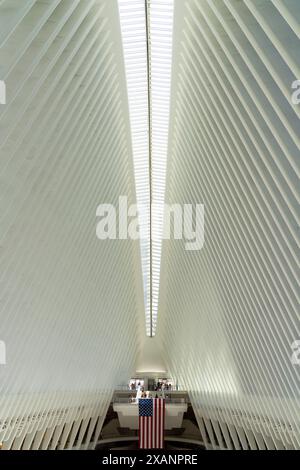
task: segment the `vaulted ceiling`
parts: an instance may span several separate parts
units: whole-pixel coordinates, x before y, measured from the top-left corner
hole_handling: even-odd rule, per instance
[[[171,81],[170,96],[164,95],[161,115],[159,94],[151,96],[152,128],[146,120],[145,139],[140,140],[146,155],[157,134],[163,131],[163,146],[152,149],[152,162],[159,178],[159,158],[164,158],[163,181],[158,179],[157,199],[173,204],[205,204],[205,241],[202,251],[185,251],[185,240],[166,240],[155,245],[154,261],[155,349],[160,349],[170,377],[189,392],[204,438],[216,447],[240,446],[236,431],[254,446],[300,448],[299,365],[292,363],[293,345],[299,339],[299,209],[300,107],[292,102],[292,84],[300,75],[299,44],[300,9],[298,0],[175,0],[171,47],[167,41]],[[118,204],[119,195],[126,195],[130,204],[138,200],[139,190],[134,156],[139,140],[134,140],[131,107],[137,100],[130,92],[118,0],[0,0],[0,79],[6,83],[6,105],[0,105],[0,250],[1,280],[0,299],[1,341],[5,341],[7,364],[0,367],[0,439],[9,447],[59,445],[63,448],[69,435],[84,421],[91,432],[99,432],[114,389],[126,381],[134,371],[150,325],[147,310],[149,280],[141,268],[149,269],[149,244],[142,253],[138,240],[98,240],[96,236],[96,210],[99,203]],[[162,37],[168,37],[162,32],[164,14],[170,19],[171,0],[150,0],[149,8],[161,7]],[[160,42],[151,37],[155,72],[161,59],[157,53]],[[127,4],[144,7],[142,0],[128,0]],[[55,434],[45,440],[44,431],[50,427]],[[161,81],[152,74],[152,91]],[[142,176],[149,174],[149,168],[142,165]],[[163,126],[156,127],[160,117]]]

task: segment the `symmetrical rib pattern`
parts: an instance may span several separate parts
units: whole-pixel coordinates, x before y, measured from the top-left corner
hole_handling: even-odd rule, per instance
[[[204,435],[214,446],[242,448],[300,448],[299,365],[292,364],[292,343],[299,338],[299,213],[300,107],[292,104],[292,82],[300,76],[299,35],[300,4],[293,1],[273,1],[191,0],[187,2],[176,2],[174,37],[175,42],[167,197],[169,203],[203,203],[205,207],[205,243],[202,251],[184,251],[184,240],[164,242],[157,335],[164,346],[170,372],[180,385],[188,389]]]
[[[168,142],[170,107],[171,81],[173,35],[173,18],[174,0],[148,0],[148,8],[149,35],[150,45],[150,77],[151,117],[151,159],[152,203],[151,207],[152,215],[151,231],[152,243],[152,324],[153,336],[156,331],[159,296],[160,273],[161,267],[161,251],[163,235],[165,190],[168,147]]]
[[[6,82],[7,104],[0,106],[0,196],[1,230],[0,234],[1,292],[0,310],[1,338],[6,343],[7,365],[0,367],[0,441],[4,441],[4,448],[62,448],[83,442],[88,444],[92,437],[97,440],[113,389],[131,375],[139,347],[140,322],[138,317],[143,310],[143,299],[138,242],[118,240],[99,241],[96,236],[96,207],[102,203],[118,204],[119,194],[127,195],[129,204],[135,201],[134,175],[132,163],[127,100],[119,24],[117,2],[86,0],[57,0],[41,1],[5,0],[0,2],[0,78]]]
[[[163,90],[168,85],[171,60],[172,1],[148,0],[151,28],[156,31],[158,40],[152,43],[153,72],[150,85],[162,88],[152,96],[151,142],[158,142],[153,149],[157,202],[163,202],[166,172],[168,204],[205,204],[205,244],[201,251],[185,251],[185,240],[165,241],[160,273],[160,244],[155,245],[154,287],[152,301],[157,309],[158,282],[161,278],[157,334],[173,381],[189,391],[206,446],[233,448],[300,448],[300,365],[292,362],[294,343],[300,340],[299,307],[299,208],[300,106],[292,103],[292,83],[300,78],[299,41],[300,8],[298,0],[176,0],[173,51],[173,88],[171,96],[171,123],[168,129],[169,98]],[[138,54],[145,54],[145,21],[139,31],[125,30],[128,42],[143,41],[128,53],[130,82],[126,83],[117,0],[0,0],[0,80],[6,83],[6,104],[0,104],[0,341],[6,344],[6,366],[0,366],[0,439],[5,449],[61,449],[94,445],[98,439],[114,387],[130,378],[144,330],[144,303],[149,333],[149,276],[144,278],[146,296],[144,301],[139,242],[131,240],[98,240],[96,236],[96,207],[103,202],[118,205],[120,195],[128,195],[128,203],[143,202],[144,185],[148,184],[149,132],[145,104],[139,93],[147,92],[145,64],[136,70]],[[122,15],[135,6],[144,20],[144,7],[139,0],[120,0]],[[129,123],[129,109],[138,103],[141,111]],[[149,245],[142,252],[147,272],[149,264]],[[167,172],[164,160],[168,135],[169,147]],[[156,218],[153,231],[160,233],[160,220]],[[136,174],[142,175],[141,187],[133,181]],[[134,167],[132,154],[141,158]]]
[[[150,259],[150,189],[149,156],[149,106],[148,83],[147,46],[146,21],[145,0],[118,0],[124,59],[127,87],[132,145],[132,154],[134,169],[140,238],[141,261],[143,277],[145,321],[147,336],[152,334],[151,314]]]
[[[166,169],[168,146],[172,57],[173,5],[173,0],[118,0],[127,84],[133,155],[137,202],[139,217],[142,268],[143,272],[146,330],[147,336],[154,336],[156,329],[159,291],[161,256],[161,249],[163,233],[163,209],[165,194]]]

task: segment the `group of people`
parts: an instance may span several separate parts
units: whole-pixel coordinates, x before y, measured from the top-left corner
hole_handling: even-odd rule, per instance
[[[155,387],[155,391],[168,391],[172,389],[172,387],[170,383],[158,381]]]
[[[139,390],[137,390],[136,396],[132,395],[130,401],[133,403],[137,403],[139,399],[149,399],[153,398],[153,397],[150,391],[146,391],[143,389]],[[157,394],[156,393],[155,398],[159,398]]]
[[[141,382],[138,382],[136,386],[136,382],[133,381],[130,385],[131,392],[132,391],[138,390],[142,388],[143,388],[141,384]]]
[[[156,384],[154,388],[154,391],[160,391],[158,392],[167,391],[171,391],[172,389],[172,384],[166,381],[161,381],[159,380]],[[137,391],[142,390],[143,393],[144,391],[144,387],[143,382],[132,381],[129,386],[131,391]]]
[[[132,395],[130,399],[131,403],[137,403],[139,399],[144,398],[159,398],[158,393],[156,392],[161,392],[163,398],[168,398],[167,394],[165,397],[165,393],[166,391],[170,391],[172,390],[172,386],[170,382],[158,380],[154,388],[155,395],[153,397],[150,391],[145,391],[144,384],[144,382],[138,381],[132,381],[129,386],[131,391],[136,392],[136,396]]]
[[[137,390],[136,396],[132,395],[130,400],[133,404],[134,403],[138,402],[139,399],[144,398],[152,398],[152,396],[150,392],[144,390],[144,387],[138,387]]]
[[[145,391],[143,387],[140,391],[140,393],[137,393],[137,397],[140,398],[152,398],[151,393],[149,391]],[[139,395],[141,396],[138,396]]]

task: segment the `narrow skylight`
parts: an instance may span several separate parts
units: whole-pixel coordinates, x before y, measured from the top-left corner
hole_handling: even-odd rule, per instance
[[[173,15],[173,0],[118,0],[124,55],[130,118],[137,202],[139,213],[140,232],[144,235],[141,239],[141,253],[144,288],[146,331],[148,335],[154,336],[157,322],[162,239],[163,229],[163,215],[161,209],[164,203],[167,159],[171,80]],[[150,198],[152,201],[150,218]],[[150,241],[150,224],[152,237]]]
[[[133,155],[137,203],[139,215],[140,232],[144,235],[141,238],[141,257],[143,277],[145,310],[146,318],[146,334],[151,335],[150,304],[150,191],[149,168],[149,139],[148,84],[147,50],[145,6],[145,0],[119,0],[119,9],[125,66],[131,130],[132,149]]]
[[[150,38],[149,42],[150,46],[150,69],[151,123],[151,153],[152,201],[152,329],[154,334],[156,329],[159,294],[161,259],[162,238],[163,232],[163,206],[165,199],[165,192],[168,144],[168,139],[170,111],[171,77],[172,59],[173,27],[173,18],[174,0],[148,0],[148,29]]]

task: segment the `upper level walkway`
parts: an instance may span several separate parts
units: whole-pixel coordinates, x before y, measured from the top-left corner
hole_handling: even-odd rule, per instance
[[[139,426],[138,418],[139,414],[138,409],[138,401],[136,398],[136,393],[129,391],[116,391],[113,398],[113,409],[118,415],[119,422],[121,427],[137,430]],[[165,429],[168,430],[175,428],[181,428],[184,413],[187,412],[189,399],[187,392],[181,391],[180,392],[175,391],[171,392],[153,392],[152,397],[164,397],[166,401]]]

